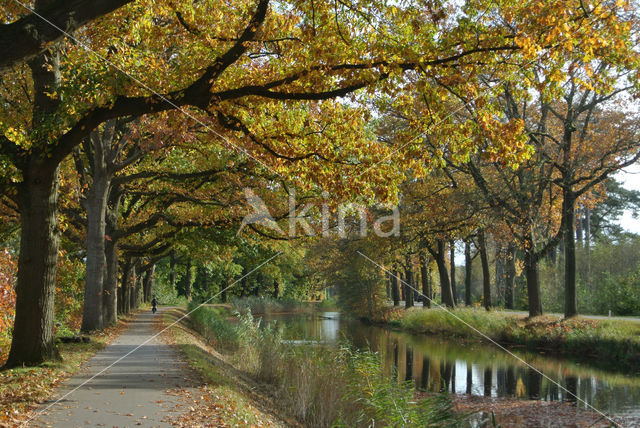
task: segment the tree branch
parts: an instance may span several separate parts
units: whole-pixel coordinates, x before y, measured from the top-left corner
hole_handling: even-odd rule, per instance
[[[47,49],[49,44],[63,38],[64,32],[70,33],[101,16],[105,15],[135,0],[54,0],[43,9],[25,16],[10,24],[0,25],[0,73],[13,66],[33,58]]]

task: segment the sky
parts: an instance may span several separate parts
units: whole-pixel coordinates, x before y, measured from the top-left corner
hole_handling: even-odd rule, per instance
[[[622,183],[625,188],[632,190],[640,190],[640,166],[638,163],[627,168],[615,175],[615,178]],[[623,216],[619,220],[619,224],[629,231],[635,233],[640,234],[640,218],[634,219],[629,212],[625,212]]]

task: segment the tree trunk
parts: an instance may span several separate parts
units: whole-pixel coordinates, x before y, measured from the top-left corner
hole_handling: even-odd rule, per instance
[[[192,271],[191,260],[187,261],[186,271],[185,286],[185,296],[187,300],[191,300],[192,281],[193,273],[192,275]]]
[[[423,305],[424,307],[429,308],[431,307],[432,294],[430,278],[429,259],[426,254],[422,253],[420,258],[421,260],[421,279],[422,283]]]
[[[453,307],[455,306],[453,298],[449,275],[446,264],[446,252],[444,240],[440,239],[437,242],[437,251],[432,254],[435,258],[438,269],[440,282],[442,303],[449,307]]]
[[[141,276],[140,269],[139,260],[136,260],[131,270],[132,274],[132,280],[130,284],[130,310],[134,310],[138,308],[138,297],[140,289],[140,280]]]
[[[399,306],[400,302],[400,285],[401,283],[399,273],[398,271],[394,271],[393,274],[392,295],[393,302],[394,306]]]
[[[147,270],[145,276],[144,281],[143,294],[145,303],[149,303],[152,299],[153,285],[153,280],[155,269],[155,263]]]
[[[494,256],[495,270],[495,289],[498,295],[498,305],[502,296],[504,298],[505,290],[505,252],[501,245],[496,245],[495,258]]]
[[[102,329],[104,325],[103,310],[104,282],[106,261],[105,254],[105,237],[106,221],[107,199],[110,186],[104,163],[99,160],[96,152],[93,170],[93,181],[87,196],[87,228],[86,247],[87,251],[86,266],[86,272],[83,316],[81,330],[85,332]]]
[[[253,288],[252,289],[252,293],[255,297],[259,297],[260,296],[260,292],[262,281],[263,281],[262,276],[260,271],[259,270],[256,274],[256,280]]]
[[[241,279],[240,282],[241,287],[240,288],[240,297],[243,298],[248,292],[248,281],[247,276],[248,275],[244,274]],[[249,270],[246,267],[244,270],[243,268],[243,273]]]
[[[21,236],[16,291],[16,303],[15,318],[10,352],[5,367],[29,366],[60,358],[54,342],[53,326],[54,318],[54,302],[59,241],[59,230],[57,221],[58,175],[58,167],[48,172],[37,163],[28,169],[18,195],[20,203]]]
[[[125,314],[125,315],[129,313],[131,308],[130,305],[130,285],[132,273],[132,260],[130,257],[126,259],[122,269],[121,291],[118,302],[120,307],[119,308],[120,313]]]
[[[415,291],[414,290],[415,286],[414,275],[412,267],[410,263],[408,263],[405,272],[406,279],[405,290],[405,308],[409,308],[414,306],[414,295]]]
[[[540,291],[538,271],[538,258],[535,252],[535,244],[530,237],[526,237],[524,244],[525,248],[524,253],[524,265],[527,284],[528,303],[529,317],[539,316],[543,314]]]
[[[590,208],[586,208],[584,215],[584,225],[585,247],[585,261],[586,265],[585,270],[585,281],[588,288],[591,284],[591,265],[590,261],[591,239],[591,215]]]
[[[105,327],[115,324],[117,321],[118,295],[117,279],[118,273],[118,265],[117,242],[113,240],[107,239],[105,243],[105,247],[106,267],[104,283],[103,314],[103,323]]]
[[[465,306],[471,306],[471,296],[472,274],[472,267],[471,246],[469,241],[466,241],[464,253],[465,257]]]
[[[170,257],[170,264],[169,269],[170,267],[169,277],[171,291],[176,289],[176,268],[175,270],[176,263],[175,252],[171,250]]]
[[[274,279],[273,288],[273,295],[275,299],[278,299],[279,297],[280,292],[279,283],[277,279]]]
[[[105,290],[104,285],[106,265],[105,242],[109,192],[113,175],[108,159],[111,153],[113,140],[115,132],[115,121],[108,121],[101,131],[95,129],[85,141],[85,145],[91,165],[92,181],[86,196],[87,228],[86,246],[87,250],[85,288],[83,317],[81,331],[87,331],[98,330],[104,328],[104,308]]]
[[[450,243],[450,275],[451,279],[450,280],[454,305],[457,305],[457,295],[456,278],[455,255],[455,241],[451,240]]]
[[[575,195],[570,190],[563,190],[563,196],[562,219],[563,235],[565,243],[565,319],[577,315],[576,277],[575,233],[574,235],[575,219]]]
[[[580,246],[583,246],[584,243],[583,238],[583,219],[582,215],[583,213],[583,209],[578,208],[577,210],[579,217],[577,220],[575,214],[574,215],[575,235],[575,239]]]
[[[391,273],[387,271],[385,275],[387,280],[385,288],[386,296],[387,299],[392,299],[391,290],[393,279],[392,275]]]
[[[117,225],[121,195],[117,188],[111,188],[110,201],[107,207],[106,216],[105,251],[106,263],[106,275],[104,283],[104,296],[103,301],[104,309],[103,322],[105,326],[114,325],[117,321],[117,315],[119,310],[118,281],[119,262],[118,255],[118,244],[116,235]]]
[[[227,290],[229,286],[231,283],[231,278],[227,277],[227,279],[225,283],[223,284],[223,288],[221,291],[221,301],[222,303],[226,303],[228,299],[227,296]]]
[[[514,284],[515,280],[516,268],[515,264],[516,258],[515,249],[516,251],[515,245],[512,243],[508,245],[505,257],[505,307],[508,309],[514,309]]]
[[[59,358],[59,354],[55,345],[53,328],[54,316],[54,304],[59,243],[59,228],[57,220],[57,210],[59,179],[59,165],[47,159],[46,154],[51,147],[49,126],[60,104],[58,89],[61,81],[59,49],[54,46],[29,62],[33,85],[32,135],[30,153],[21,167],[22,181],[18,187],[17,200],[20,213],[21,231],[16,290],[16,305],[11,347],[5,367],[32,365]],[[33,4],[37,12],[47,6],[48,1],[40,0]]]
[[[558,248],[557,246],[549,250],[548,254],[548,258],[554,268],[556,268],[557,260],[557,254]]]
[[[135,307],[136,309],[140,307],[143,301],[144,289],[144,276],[141,271],[137,278],[135,293]]]
[[[124,298],[124,280],[123,278],[120,285],[117,289],[117,309],[118,315],[124,315],[125,306],[124,303],[125,299]]]
[[[483,276],[483,305],[486,310],[490,310],[492,306],[491,301],[490,273],[484,231],[479,231],[478,236],[478,243],[481,261]]]

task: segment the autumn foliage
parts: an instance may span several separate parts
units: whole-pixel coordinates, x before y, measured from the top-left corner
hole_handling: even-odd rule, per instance
[[[6,249],[0,250],[0,360],[4,360],[9,348],[11,337],[11,328],[13,324],[13,319],[15,311],[15,282],[17,270],[17,258]]]

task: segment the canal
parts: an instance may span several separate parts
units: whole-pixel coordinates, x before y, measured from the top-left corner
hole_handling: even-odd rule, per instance
[[[356,320],[344,319],[339,312],[315,312],[299,314],[283,314],[264,316],[264,321],[275,324],[282,329],[285,340],[295,343],[319,343],[337,346],[347,342],[360,349],[369,349],[380,354],[385,372],[399,381],[411,381],[417,389],[428,391],[446,391],[456,394],[466,394],[478,396],[572,402],[583,409],[588,407],[586,403],[610,415],[640,417],[640,374],[602,370],[588,364],[524,351],[514,352],[523,360],[544,374],[544,376],[493,345],[463,343],[429,336],[412,334],[369,325]],[[576,395],[579,399],[567,394],[564,388]]]

